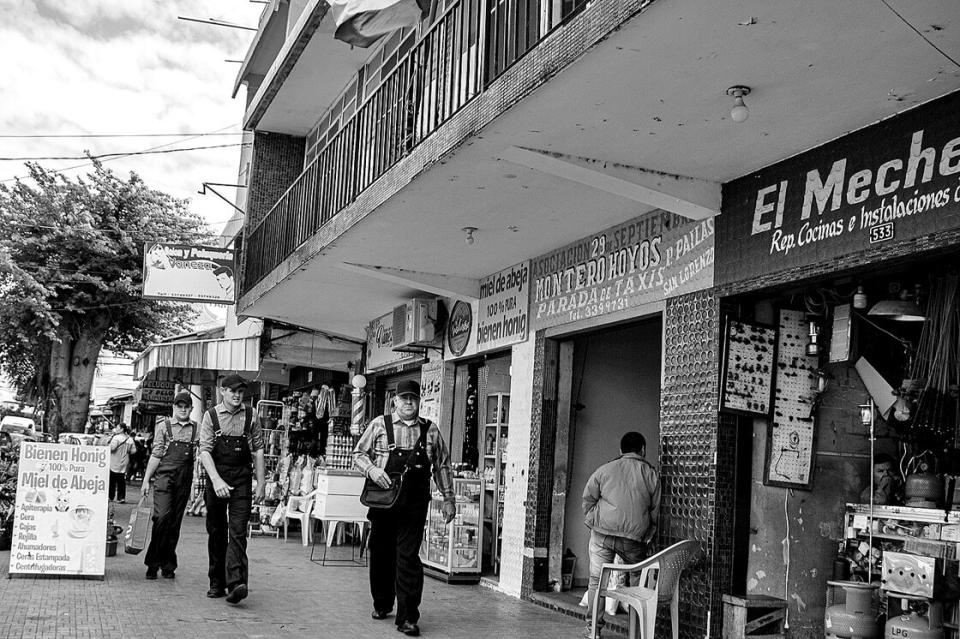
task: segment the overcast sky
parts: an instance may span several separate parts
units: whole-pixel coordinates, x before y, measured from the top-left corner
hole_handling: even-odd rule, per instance
[[[5,60],[4,83],[0,108],[0,135],[192,133],[222,131],[239,133],[245,95],[242,88],[234,100],[230,98],[239,65],[224,59],[242,59],[255,32],[177,20],[178,16],[213,18],[255,27],[264,5],[243,0],[75,0],[0,0],[0,58]],[[192,201],[192,209],[204,217],[217,232],[236,212],[215,196],[197,194],[202,182],[236,183],[240,147],[221,149],[115,159],[104,164],[123,177],[132,170],[140,174],[149,186]],[[178,148],[240,143],[238,135],[192,138],[112,138],[90,139],[48,138],[0,138],[0,157],[79,156],[86,150],[96,154],[147,150],[152,147]],[[24,173],[23,161],[0,161],[0,180],[7,181]],[[84,164],[82,160],[41,160],[45,167],[59,169]],[[234,189],[219,189],[232,200]],[[74,176],[85,169],[67,171]]]

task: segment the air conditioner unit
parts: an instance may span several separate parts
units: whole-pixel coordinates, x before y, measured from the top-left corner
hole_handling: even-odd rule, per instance
[[[442,344],[436,328],[438,320],[438,300],[432,299],[415,298],[393,309],[393,351],[414,351],[429,347],[438,347]]]

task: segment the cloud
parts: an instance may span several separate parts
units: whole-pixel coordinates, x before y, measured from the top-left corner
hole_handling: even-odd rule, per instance
[[[17,62],[7,66],[3,99],[0,103],[0,134],[105,134],[182,133],[224,130],[239,131],[244,105],[242,98],[230,99],[238,65],[223,60],[243,58],[254,32],[177,20],[177,15],[218,19],[250,26],[256,25],[263,5],[232,0],[180,1],[141,0],[65,2],[0,0],[0,10],[6,18],[0,26],[0,57]],[[240,147],[177,154],[123,158],[106,164],[121,176],[135,170],[150,186],[180,198],[193,198],[192,209],[211,222],[224,222],[236,212],[216,197],[202,197],[195,194],[203,181],[236,183]],[[137,151],[163,145],[167,148],[239,143],[240,136],[203,138],[3,139],[1,156],[76,156],[87,150],[94,154]],[[0,161],[0,181],[24,174],[22,162]],[[76,165],[83,161],[42,161],[43,166],[59,169]]]

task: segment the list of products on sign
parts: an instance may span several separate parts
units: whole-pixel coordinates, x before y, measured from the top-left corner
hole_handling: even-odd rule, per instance
[[[529,289],[529,262],[524,262],[482,279],[480,285],[480,296],[477,329],[477,346],[480,352],[525,341],[528,333]]]
[[[9,570],[10,574],[43,574],[104,576],[109,456],[109,447],[24,442],[21,446],[18,470],[18,481]]]
[[[531,331],[625,310],[651,302],[707,288],[713,285],[714,243],[714,220],[693,221],[664,211],[655,211],[593,235],[531,261],[531,294],[530,317]]]

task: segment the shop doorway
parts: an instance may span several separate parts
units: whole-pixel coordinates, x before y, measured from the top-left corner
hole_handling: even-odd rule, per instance
[[[646,458],[657,467],[659,456],[659,434],[662,334],[662,317],[658,315],[639,322],[581,334],[559,342],[558,401],[556,451],[557,481],[567,484],[564,493],[562,484],[555,485],[555,495],[566,494],[562,501],[555,496],[552,516],[551,555],[551,575],[560,568],[559,556],[567,549],[577,556],[572,581],[573,587],[586,587],[589,575],[588,541],[589,531],[584,524],[581,503],[583,489],[590,475],[601,465],[618,457],[620,437],[627,431],[639,431],[646,439]]]

